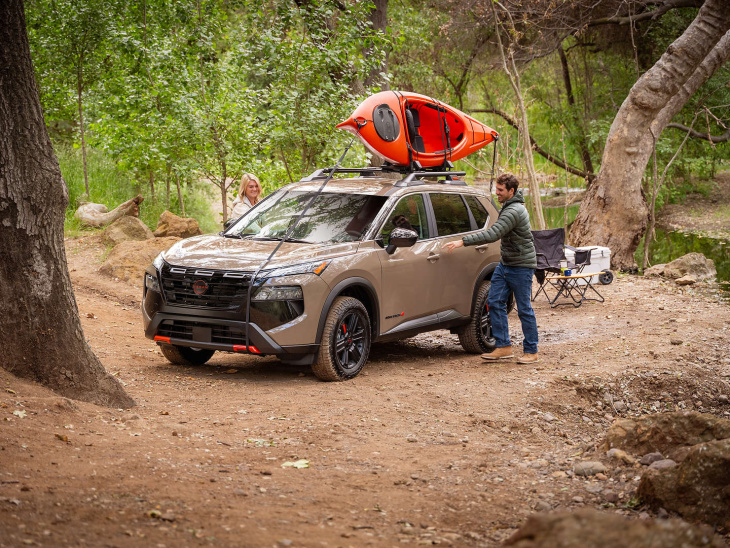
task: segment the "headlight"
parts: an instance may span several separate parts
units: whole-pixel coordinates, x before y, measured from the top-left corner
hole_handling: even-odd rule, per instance
[[[161,292],[159,283],[157,278],[145,272],[145,285],[147,289],[152,290],[157,292]]]
[[[266,273],[266,277],[269,278],[294,275],[312,273],[319,275],[327,268],[331,261],[332,260],[326,260],[324,261],[319,261],[284,267],[275,269]]]
[[[163,253],[160,253],[154,260],[152,264],[159,271],[164,263]]]
[[[297,300],[303,300],[303,295],[301,286],[262,286],[251,300],[256,301],[274,301]]]

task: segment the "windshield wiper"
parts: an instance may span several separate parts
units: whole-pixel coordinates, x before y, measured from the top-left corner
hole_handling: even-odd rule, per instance
[[[266,241],[280,241],[284,238],[280,237],[258,236],[252,239]],[[310,244],[314,242],[298,239],[292,238],[288,238],[285,242],[298,243],[305,243]]]
[[[240,234],[232,233],[226,233],[228,234],[223,234],[224,237],[229,238],[233,238],[242,239],[242,237]]]

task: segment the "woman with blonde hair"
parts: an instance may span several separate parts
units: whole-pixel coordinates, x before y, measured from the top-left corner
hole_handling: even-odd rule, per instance
[[[238,218],[255,205],[261,200],[263,194],[261,185],[258,178],[254,175],[249,173],[244,173],[241,179],[238,195],[232,204],[231,218]]]

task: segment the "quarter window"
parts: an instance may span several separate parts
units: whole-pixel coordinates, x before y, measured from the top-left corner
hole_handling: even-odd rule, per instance
[[[485,208],[483,204],[474,196],[465,196],[464,198],[469,206],[478,228],[482,228],[485,226],[488,219],[488,213]]]
[[[472,227],[467,208],[461,196],[457,194],[441,194],[435,193],[430,195],[432,205],[434,211],[438,234],[440,236],[445,236],[472,231]]]

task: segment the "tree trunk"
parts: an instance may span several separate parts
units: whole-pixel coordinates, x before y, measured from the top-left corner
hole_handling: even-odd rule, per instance
[[[495,32],[503,65],[503,69],[507,75],[516,97],[518,110],[520,115],[519,131],[521,147],[530,190],[530,202],[537,230],[544,230],[546,226],[542,209],[540,190],[535,171],[532,150],[532,144],[529,132],[529,127],[525,103],[521,89],[520,77],[514,59],[514,55],[511,49],[506,54],[502,43],[498,17],[495,4],[491,4],[495,21]],[[506,61],[509,57],[509,65]]]
[[[651,154],[653,141],[652,133],[658,137],[674,115],[682,108],[689,98],[722,64],[730,54],[730,36],[726,35],[730,26],[730,11],[725,0],[706,0],[695,19],[681,36],[673,43],[652,68],[637,81],[619,110],[609,132],[598,177],[587,192],[571,230],[571,242],[575,245],[600,245],[609,247],[612,252],[612,266],[617,269],[636,270],[634,255],[647,224],[648,206],[641,192],[641,180]]]
[[[80,134],[82,154],[82,162],[86,196],[89,197],[90,193],[88,178],[86,149],[84,123],[82,98],[83,94],[83,54],[80,59],[77,75],[77,94]]]
[[[387,14],[388,0],[374,0],[374,7],[369,16],[370,21],[373,29],[385,33],[387,30]],[[383,90],[389,90],[390,88],[387,78],[384,78],[380,75],[387,74],[388,55],[386,51],[386,54],[382,61],[381,65],[370,73],[365,80],[364,85],[368,88],[378,85]],[[365,50],[365,55],[369,55],[373,53],[370,48]]]
[[[0,95],[0,236],[0,339],[3,343],[2,366],[13,374],[39,382],[65,396],[113,407],[129,407],[134,405],[117,380],[108,374],[85,341],[67,267],[63,237],[64,210],[68,202],[68,192],[45,127],[30,55],[22,0],[7,0],[0,3]]]
[[[590,155],[584,129],[582,126],[576,111],[575,100],[573,92],[569,66],[567,57],[561,43],[557,49],[561,63],[564,83],[566,91],[567,100],[573,121],[578,132],[578,146],[580,150],[583,168],[586,173],[593,173],[594,169]],[[590,186],[591,180],[587,179],[587,186]]]
[[[175,179],[176,184],[179,203],[182,215],[184,217],[186,216],[184,203],[183,198],[180,181],[179,175],[176,174]]]

